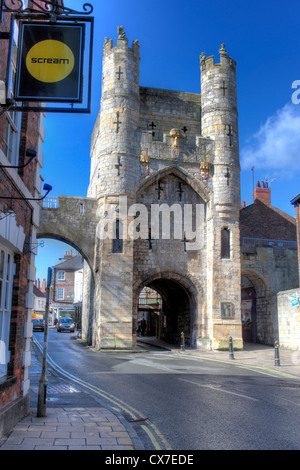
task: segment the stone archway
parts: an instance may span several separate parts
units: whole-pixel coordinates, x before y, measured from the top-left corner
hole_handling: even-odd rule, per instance
[[[145,279],[134,287],[133,315],[134,335],[136,328],[137,311],[139,294],[144,287],[149,287],[160,294],[162,301],[160,321],[160,338],[171,344],[180,344],[181,334],[183,331],[186,344],[191,347],[196,347],[196,342],[198,334],[198,291],[194,284],[187,278],[177,273],[171,272],[161,272],[153,275]]]
[[[242,270],[242,277],[241,285],[242,289],[242,319],[243,339],[245,342],[249,342],[267,344],[272,344],[272,337],[274,341],[274,320],[272,317],[272,300],[267,282],[265,280],[262,276],[253,270]]]
[[[52,238],[66,243],[75,248],[84,257],[84,290],[82,308],[82,338],[91,345],[92,339],[94,305],[95,277],[94,264],[95,236],[97,225],[97,201],[92,198],[87,198],[59,196],[57,207],[53,208],[42,208],[40,212],[40,223],[37,232],[37,238]]]
[[[83,251],[82,248],[72,241],[65,237],[54,233],[47,233],[37,232],[37,239],[52,239],[63,242],[72,247],[82,255],[84,262],[83,273],[84,281],[83,281],[85,288],[83,292],[83,296],[81,312],[81,320],[82,330],[81,332],[82,338],[90,344],[92,339],[92,327],[94,304],[94,288],[95,284],[94,273],[88,257]]]

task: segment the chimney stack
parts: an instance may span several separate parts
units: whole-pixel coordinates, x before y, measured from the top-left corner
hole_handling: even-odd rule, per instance
[[[254,203],[258,200],[263,203],[267,205],[271,205],[271,191],[267,182],[257,182],[254,191]]]
[[[45,293],[46,291],[46,279],[43,279],[42,284],[42,286],[40,290],[41,290],[41,292]]]

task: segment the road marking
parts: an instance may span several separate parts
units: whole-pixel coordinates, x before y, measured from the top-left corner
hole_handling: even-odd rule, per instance
[[[135,365],[143,366],[151,369],[161,370],[168,373],[177,374],[179,373],[198,374],[202,372],[214,372],[214,373],[223,371],[224,367],[210,367],[190,365],[185,365],[175,364],[167,365],[163,364],[154,361],[157,359],[150,360],[148,359],[138,358],[130,361],[130,364]],[[118,365],[115,369],[118,374],[119,373],[124,373],[128,374],[128,371],[122,372],[117,371],[116,369],[123,366]],[[134,373],[133,371],[129,373]],[[173,360],[173,358],[170,359]]]
[[[290,403],[297,406],[300,406],[300,403],[295,402],[282,397],[280,397],[281,399]]]
[[[278,370],[274,370],[268,369],[268,366],[263,366],[247,364],[240,362],[231,360],[227,360],[220,358],[212,358],[205,356],[198,355],[196,356],[189,355],[184,357],[190,359],[193,357],[197,360],[201,360],[214,362],[233,365],[238,368],[249,370],[261,374],[277,378],[282,377],[289,378],[297,380],[298,378],[297,376]],[[172,353],[178,357],[180,358],[180,353]]]
[[[112,403],[115,407],[130,415],[133,421],[142,420],[148,419],[144,416],[143,416],[136,410],[132,407],[116,397],[111,394],[109,394],[101,389],[86,382],[71,374],[63,369],[53,360],[49,354],[47,354],[47,363],[54,369],[59,373],[65,377],[86,388]],[[143,425],[141,426],[148,435],[156,450],[172,450],[172,448],[165,438],[154,424],[148,421],[147,425]],[[42,346],[33,334],[33,341],[40,351],[43,352]]]
[[[237,396],[254,401],[259,401],[258,399],[244,395],[233,392],[216,387],[218,386],[211,385],[199,384],[199,383],[184,379],[180,378],[177,379],[181,381],[182,381],[196,385],[200,387],[211,389],[215,391],[219,391],[225,393]]]

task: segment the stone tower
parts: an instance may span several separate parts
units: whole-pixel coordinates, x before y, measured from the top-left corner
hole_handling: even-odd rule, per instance
[[[160,325],[169,341],[178,342],[182,330],[190,346],[226,347],[229,335],[234,336],[236,345],[241,342],[240,293],[239,214],[240,196],[238,136],[235,63],[227,54],[223,44],[220,50],[220,63],[215,63],[214,58],[201,55],[201,95],[144,88],[139,86],[139,45],[135,40],[130,49],[123,28],[119,26],[117,45],[113,47],[113,41],[106,39],[103,49],[103,70],[101,108],[92,137],[91,158],[91,175],[88,196],[97,200],[97,216],[100,222],[106,220],[107,212],[112,211],[114,220],[112,237],[96,236],[94,265],[95,277],[93,324],[93,343],[96,347],[113,348],[131,347],[135,345],[138,295],[143,287],[148,286],[160,292],[164,307]],[[146,231],[150,236],[133,239],[128,236],[128,226],[134,217],[128,217],[128,208],[134,204],[140,204],[150,212],[154,205],[161,211],[165,208],[175,216],[175,208],[182,217],[179,233],[170,235],[169,239],[163,239],[161,227],[154,238],[149,214]],[[199,206],[202,210],[197,220],[200,246],[197,250],[190,250],[191,237],[186,238],[187,233],[184,225],[184,212],[189,204],[194,217]]]
[[[118,27],[117,47],[113,47],[113,41],[106,38],[103,50],[102,91],[100,113],[93,133],[91,155],[91,176],[88,196],[96,198],[98,205],[98,215],[100,222],[105,216],[105,209],[112,211],[112,234],[119,240],[113,241],[111,233],[107,233],[107,238],[99,237],[99,228],[95,244],[95,274],[96,278],[94,315],[93,322],[94,344],[106,348],[122,348],[132,344],[132,287],[133,265],[133,244],[126,234],[126,211],[122,214],[119,196],[123,197],[130,205],[134,202],[135,190],[139,168],[138,159],[138,150],[136,142],[136,132],[139,122],[139,46],[136,40],[130,49],[122,27]]]
[[[223,43],[220,50],[220,63],[215,63],[213,56],[207,57],[202,53],[200,57],[201,83],[202,135],[213,140],[214,144],[213,167],[213,173],[211,193],[212,202],[211,209],[211,216],[207,223],[208,244],[207,248],[209,272],[208,277],[212,281],[207,283],[210,291],[211,327],[211,336],[216,347],[220,347],[228,335],[233,335],[236,339],[235,343],[240,346],[238,338],[241,338],[240,307],[240,278],[241,280],[239,219],[240,201],[240,177],[236,83],[236,63],[227,54]]]

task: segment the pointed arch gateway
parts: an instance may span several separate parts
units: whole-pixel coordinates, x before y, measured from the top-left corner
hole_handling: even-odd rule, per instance
[[[193,177],[189,173],[175,165],[171,165],[167,167],[160,170],[146,178],[139,185],[136,190],[136,197],[138,198],[144,190],[158,182],[163,179],[171,175],[176,177],[181,180],[193,189],[202,199],[206,203],[208,203],[210,198],[209,190],[203,182]]]
[[[174,224],[174,233],[171,226],[170,238],[164,237],[162,217],[159,237],[154,236],[151,223],[149,240],[136,240],[134,246],[134,280],[133,303],[133,331],[135,335],[140,311],[138,304],[140,293],[144,287],[149,287],[160,294],[162,304],[159,314],[156,318],[156,326],[154,333],[170,344],[180,344],[181,335],[183,331],[186,345],[195,347],[200,332],[206,323],[205,316],[205,304],[203,288],[206,282],[203,278],[201,285],[197,277],[193,275],[193,269],[197,271],[205,269],[206,251],[201,249],[205,246],[206,234],[206,207],[209,202],[209,191],[200,179],[198,180],[181,168],[171,165],[149,176],[136,189],[136,201],[145,204],[152,214],[155,203],[162,207],[167,205],[171,211],[176,206],[181,207],[182,223],[182,234],[179,238],[175,232],[175,222]],[[186,227],[184,214],[188,204],[192,207],[193,223],[197,220],[201,227],[200,248],[191,249],[193,237],[185,232]],[[197,203],[202,207],[201,214],[198,219],[195,215]],[[171,222],[175,220],[175,211],[174,218],[170,217]],[[193,230],[197,226],[193,224]]]

